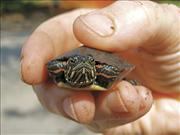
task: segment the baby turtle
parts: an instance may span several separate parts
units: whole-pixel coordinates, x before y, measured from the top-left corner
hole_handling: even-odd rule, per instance
[[[55,59],[48,62],[47,67],[50,77],[52,77],[55,83],[60,87],[72,88],[76,90],[108,90],[116,82],[123,79],[126,75],[134,69],[134,66],[128,63],[120,57],[108,52],[82,46],[82,47],[77,48]]]

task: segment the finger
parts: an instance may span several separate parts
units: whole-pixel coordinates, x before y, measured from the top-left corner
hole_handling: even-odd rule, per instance
[[[27,41],[24,46],[22,50],[21,69],[22,80],[27,83],[32,84],[37,84],[43,82],[46,78],[46,71],[45,64],[51,59],[67,51],[79,46],[79,43],[75,38],[72,31],[72,24],[76,17],[80,15],[81,14],[86,13],[90,10],[77,10],[58,16],[45,22],[36,29]]]
[[[149,50],[154,51],[164,50],[167,47],[172,51],[173,48],[168,45],[173,45],[173,46],[177,45],[178,36],[179,30],[177,29],[179,26],[179,22],[174,20],[179,17],[179,9],[174,6],[166,6],[158,4],[154,2],[148,1],[118,1],[111,5],[102,9],[97,10],[87,14],[83,15],[76,19],[73,29],[75,35],[79,41],[86,45],[94,48],[98,48],[103,50],[116,52],[123,51],[129,49],[136,48],[140,46]],[[176,50],[178,49],[176,46]],[[81,29],[78,28],[81,27]]]
[[[121,81],[113,90],[106,92],[100,93],[100,94],[97,100],[97,104],[96,109],[97,113],[95,117],[95,122],[91,125],[95,128],[99,128],[96,130],[102,130],[105,128],[109,128],[127,123],[133,121],[142,116],[147,112],[148,112],[151,107],[153,99],[152,98],[151,92],[144,87],[142,86],[133,86],[129,83],[125,81]],[[95,125],[93,124],[97,125],[99,126],[93,126]]]
[[[111,135],[111,134],[115,135],[119,135],[124,134],[122,135],[139,134],[145,134],[149,135],[153,134],[164,135],[178,135],[180,134],[179,125],[179,119],[176,118],[180,118],[179,106],[180,104],[179,100],[174,99],[171,97],[162,97],[154,101],[154,103],[150,111],[144,116],[138,120],[134,122],[122,126],[114,127],[116,128],[106,129],[108,130],[104,131],[104,135]]]
[[[45,83],[43,84],[35,85],[34,88],[34,90],[37,95],[39,100],[43,106],[49,110],[49,111],[75,121],[80,123],[84,123],[86,124],[90,122],[91,122],[94,117],[95,111],[95,105],[93,96],[89,93],[91,92],[78,91],[74,92],[70,90],[64,89],[63,88],[59,89],[58,87],[51,83]]]

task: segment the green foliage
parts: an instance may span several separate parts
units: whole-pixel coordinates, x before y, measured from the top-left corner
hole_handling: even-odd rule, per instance
[[[179,7],[180,7],[180,1],[178,0],[159,0],[160,3],[163,3],[174,4]]]
[[[34,10],[41,10],[43,7],[44,9],[43,5],[44,3],[49,2],[53,5],[55,1],[60,1],[58,0],[1,0],[0,8],[1,12],[6,13],[23,12],[28,12]],[[165,3],[174,4],[180,7],[180,3],[179,0],[153,0],[160,3]]]
[[[38,9],[38,8],[40,9],[41,8],[41,4],[38,4],[40,3],[38,2],[42,0],[2,0],[1,3],[0,10],[5,13],[21,12],[25,12],[31,10]]]

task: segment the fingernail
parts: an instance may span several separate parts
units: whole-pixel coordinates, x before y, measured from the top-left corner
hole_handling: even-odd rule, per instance
[[[112,112],[120,112],[118,113],[123,112],[128,112],[128,110],[125,105],[120,95],[119,91],[114,91],[116,92],[112,92],[112,93],[108,95],[107,100],[108,106]]]
[[[114,25],[111,19],[108,17],[102,14],[98,13],[91,13],[83,16],[81,16],[81,19],[86,26],[88,27],[94,32],[101,36],[110,36],[114,31]]]
[[[73,119],[77,121],[78,121],[77,115],[76,115],[75,111],[71,98],[66,98],[63,102],[63,108],[66,114]]]

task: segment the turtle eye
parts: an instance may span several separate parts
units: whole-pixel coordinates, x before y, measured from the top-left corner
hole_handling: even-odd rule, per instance
[[[77,61],[74,59],[70,58],[68,61],[69,63],[73,64]]]
[[[94,59],[92,58],[89,59],[91,60],[89,61],[94,62]]]
[[[92,62],[94,62],[94,58],[90,55],[89,54],[88,59]]]

